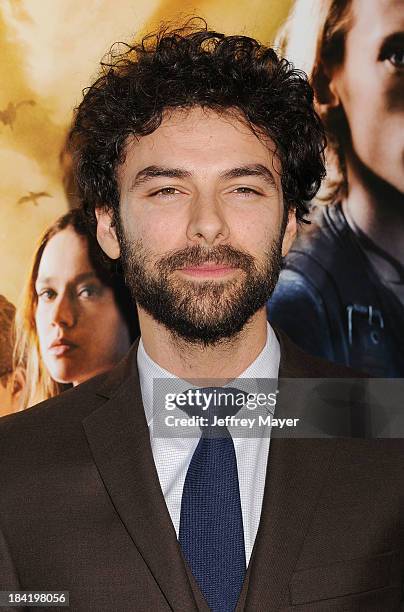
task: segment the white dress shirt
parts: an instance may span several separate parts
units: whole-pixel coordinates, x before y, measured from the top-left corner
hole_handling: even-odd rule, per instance
[[[185,479],[190,462],[199,440],[200,432],[192,437],[156,437],[153,432],[153,380],[158,379],[174,379],[177,384],[179,379],[152,360],[145,350],[141,339],[138,348],[137,359],[142,397],[149,430],[153,455],[161,487],[170,516],[178,537],[179,529],[182,493]],[[240,434],[240,429],[229,426],[229,431],[233,439],[237,463],[244,533],[246,562],[248,566],[260,520],[270,439],[270,428],[267,428],[267,434],[256,437]],[[254,362],[236,379],[229,386],[250,392],[258,392],[259,379],[269,380],[277,380],[279,371],[280,349],[278,341],[272,328],[268,322],[266,344]],[[186,381],[181,381],[183,391],[193,387]],[[240,415],[247,410],[242,407]],[[241,379],[248,379],[244,384]]]

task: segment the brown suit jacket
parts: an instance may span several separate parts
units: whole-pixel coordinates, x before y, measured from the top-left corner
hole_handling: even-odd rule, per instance
[[[113,370],[30,410],[0,419],[0,590],[69,590],[71,610],[83,612],[102,611],[208,612],[207,606],[183,558],[159,483],[142,403],[136,361],[137,342],[125,359]],[[328,439],[273,439],[270,445],[265,490],[259,530],[236,612],[303,611],[390,611],[402,609],[403,541],[404,444],[402,440]],[[352,377],[350,371],[306,355],[278,331],[281,347],[280,377]],[[277,406],[277,414],[282,414],[282,405]]]

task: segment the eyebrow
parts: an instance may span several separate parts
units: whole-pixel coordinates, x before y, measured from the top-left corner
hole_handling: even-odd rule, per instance
[[[404,31],[396,31],[389,34],[384,37],[384,40],[388,42],[403,42],[404,38]]]
[[[392,47],[395,45],[403,45],[404,43],[404,31],[397,31],[389,34],[383,37],[381,37],[380,42],[381,49],[384,50],[387,48]]]
[[[169,178],[178,178],[176,179],[188,178],[192,175],[190,172],[183,169],[178,168],[174,168],[162,167],[152,165],[145,168],[137,173],[132,182],[130,186],[129,191],[133,190],[142,184],[151,180],[154,178],[162,177]]]
[[[276,188],[277,188],[276,182],[274,176],[267,166],[260,164],[253,164],[234,168],[223,172],[220,176],[224,179],[229,179],[243,177],[255,176],[264,179],[267,183]]]
[[[141,185],[155,178],[163,177],[168,178],[174,178],[179,179],[188,178],[192,176],[191,172],[180,168],[173,168],[154,166],[148,166],[136,174],[130,186],[129,191],[132,191]],[[228,170],[224,171],[219,175],[221,179],[227,180],[235,178],[254,176],[264,179],[270,185],[277,189],[277,185],[274,176],[267,166],[260,164],[253,164],[233,168]]]
[[[83,273],[76,276],[73,281],[75,283],[79,283],[88,280],[92,279],[97,278],[97,276],[95,272],[89,272],[87,273]],[[38,277],[35,284],[46,284],[54,282],[56,280],[55,277],[46,277],[42,278]]]

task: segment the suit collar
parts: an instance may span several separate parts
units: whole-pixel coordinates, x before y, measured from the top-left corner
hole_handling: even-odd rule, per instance
[[[311,359],[307,354],[302,351],[279,329],[274,326],[272,326],[280,346],[279,378],[302,378],[312,376]],[[139,384],[139,375],[137,365],[137,354],[140,338],[139,336],[126,355],[117,366],[110,371],[103,380],[102,384],[96,391],[97,395],[108,399],[116,393],[121,384],[125,384],[130,380],[134,383]]]
[[[107,399],[112,398],[122,384],[126,385],[135,382],[138,377],[136,358],[140,337],[138,337],[132,345],[128,352],[116,366],[105,375],[100,386],[96,390],[96,394]]]
[[[168,382],[164,387],[164,392],[183,392],[193,386],[189,381],[180,378],[163,368],[148,355],[140,338],[136,358],[144,408],[148,425],[151,426],[155,412],[154,406],[160,405],[156,393],[160,381]],[[268,322],[267,339],[262,350],[253,362],[236,378],[236,385],[238,389],[242,389],[247,393],[258,393],[262,390],[256,381],[261,378],[268,379],[278,379],[280,354],[279,342],[272,328]],[[207,386],[206,381],[200,380],[199,387]],[[228,384],[234,387],[235,381]],[[198,386],[198,380],[193,383]],[[213,379],[212,384],[216,384]]]
[[[308,354],[304,352],[290,340],[288,336],[280,329],[273,326],[280,345],[280,350],[281,354],[279,372],[279,378],[308,378],[313,377],[313,371],[319,367],[314,368],[314,360]]]

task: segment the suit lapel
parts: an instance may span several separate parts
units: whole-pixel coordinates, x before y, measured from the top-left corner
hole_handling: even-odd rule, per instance
[[[336,446],[336,440],[292,439],[272,438],[270,445],[263,502],[260,523],[238,610],[254,611],[260,609],[275,610],[288,605],[288,586],[295,566],[320,493],[327,476],[328,468]],[[280,378],[310,377],[310,373],[299,359],[299,354],[283,335],[277,332],[281,347]],[[281,393],[276,408],[276,416],[281,416],[286,408]],[[293,397],[294,402],[299,400]]]
[[[276,610],[288,605],[288,586],[295,566],[320,492],[324,482],[335,445],[335,440],[299,440],[275,439],[271,441],[265,489],[259,529],[250,563],[245,607],[246,611],[254,611],[259,609]]]
[[[114,506],[130,535],[171,608],[180,611],[187,612],[198,609],[191,589],[182,555],[160,486],[151,448],[148,427],[144,413],[136,364],[137,342],[125,360],[111,372],[99,394],[109,399],[103,405],[84,420],[83,425],[96,465]]]

